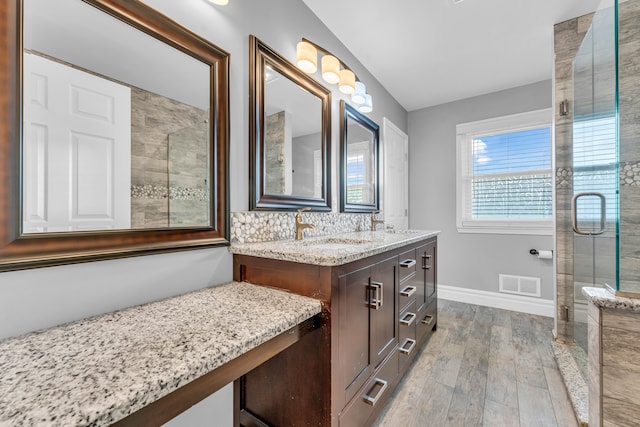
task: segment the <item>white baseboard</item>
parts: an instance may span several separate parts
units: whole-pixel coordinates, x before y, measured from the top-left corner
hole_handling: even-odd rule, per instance
[[[485,291],[458,287],[438,284],[438,298],[448,300],[514,311],[550,317],[554,317],[555,312],[554,301],[542,299],[509,294]]]

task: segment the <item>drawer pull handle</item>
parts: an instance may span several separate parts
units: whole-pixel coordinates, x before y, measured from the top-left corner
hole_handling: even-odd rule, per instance
[[[422,256],[423,261],[422,268],[426,270],[430,270],[432,265],[432,263],[431,265],[432,255],[426,255],[426,254]]]
[[[400,323],[404,325],[409,326],[413,323],[416,317],[417,317],[415,313],[408,312],[400,319]]]
[[[401,268],[410,268],[415,266],[416,264],[416,260],[414,259],[407,259],[399,263]]]
[[[405,354],[410,354],[413,350],[416,344],[416,340],[408,338],[407,338],[403,344],[399,349],[399,351]],[[410,344],[407,349],[407,347],[406,347],[409,342]]]
[[[370,289],[374,291],[373,297],[370,296],[370,300],[369,307],[378,310],[383,304],[383,283],[379,282],[371,281],[370,285]]]
[[[377,378],[374,380],[374,384],[370,391],[366,394],[365,394],[363,398],[366,403],[374,407],[378,401],[383,394],[387,387],[388,382],[381,379]],[[375,386],[380,386],[380,387],[376,395],[372,397],[368,394],[377,387]]]
[[[415,293],[417,289],[416,286],[407,286],[400,292],[401,296],[406,297],[410,297]]]
[[[432,322],[434,317],[432,315],[428,315],[420,322],[426,325],[430,325]]]

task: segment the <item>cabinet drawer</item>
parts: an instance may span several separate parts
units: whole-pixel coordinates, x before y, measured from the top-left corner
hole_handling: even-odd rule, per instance
[[[392,393],[392,386],[398,374],[398,352],[395,350],[382,366],[356,395],[352,401],[345,408],[342,412],[339,418],[339,423],[340,427],[360,427],[364,425],[368,425],[367,421],[375,411],[377,414],[385,404]]]
[[[416,273],[416,268],[417,262],[415,249],[399,254],[399,276],[400,282],[404,281],[407,278]]]
[[[399,289],[399,299],[398,297],[399,304],[399,308],[402,312],[402,310],[406,309],[407,305],[411,303],[416,301],[416,296],[420,290],[420,285],[416,280],[410,279],[401,284]]]
[[[401,369],[410,361],[413,360],[418,349],[416,335],[416,327],[418,320],[418,316],[416,312],[416,303],[414,300],[401,314],[399,317],[399,346],[398,350],[399,356],[399,362]]]
[[[426,307],[425,309],[418,313],[418,316],[416,320],[416,333],[418,341],[421,342],[433,331],[433,329],[437,322],[437,300],[435,300]]]
[[[400,343],[402,343],[404,339],[408,338],[415,339],[416,337],[416,327],[418,319],[416,311],[416,304],[414,300],[399,316],[399,333]]]

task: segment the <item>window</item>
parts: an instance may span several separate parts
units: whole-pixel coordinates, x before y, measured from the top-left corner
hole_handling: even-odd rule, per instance
[[[552,234],[553,192],[553,181],[551,159],[551,109],[536,111],[457,125],[457,227],[460,232],[472,232],[522,234]]]

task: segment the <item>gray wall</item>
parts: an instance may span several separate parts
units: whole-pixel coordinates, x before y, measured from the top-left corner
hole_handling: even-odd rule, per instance
[[[231,279],[231,257],[226,248],[218,248],[48,268],[0,274],[0,339],[30,331],[192,290],[225,282]],[[302,2],[248,0],[231,2],[227,7],[216,7],[203,1],[185,3],[168,0],[146,0],[147,3],[231,53],[231,155],[230,164],[231,210],[236,211],[248,209],[248,35],[254,34],[290,60],[295,60],[295,44],[304,36],[327,48],[344,60],[365,82],[374,99],[374,112],[368,116],[381,124],[384,115],[406,131],[407,113],[368,73]],[[336,90],[333,95],[332,112],[332,149],[335,158],[339,144],[339,101],[342,95]],[[336,180],[337,163],[334,158],[332,184],[337,188]],[[337,201],[332,204],[337,211]]]
[[[320,133],[315,134],[300,136],[293,139],[292,144],[293,194],[313,197],[314,193],[314,151],[321,149],[321,139],[322,137]]]
[[[541,277],[542,299],[552,300],[554,296],[553,277],[553,266],[551,260],[540,260],[529,254],[529,249],[551,249],[553,245],[552,236],[509,235],[491,234],[459,233],[456,227],[456,128],[457,124],[551,107],[551,80],[414,111],[409,113],[409,216],[411,228],[438,229],[442,231],[439,237],[438,282],[443,285],[493,292],[498,292],[498,273]]]
[[[192,251],[4,273],[0,273],[0,339],[90,316],[226,282],[232,279],[232,258],[225,247]],[[406,132],[407,113],[373,78],[302,2],[287,0],[250,0],[232,1],[227,7],[216,7],[205,1],[144,0],[150,5],[231,53],[231,97],[230,101],[231,133],[230,166],[231,210],[248,210],[248,35],[254,34],[288,59],[295,60],[295,45],[303,36],[321,45],[341,58],[363,79],[374,100],[374,112],[368,116],[380,124],[384,115]],[[342,95],[335,90],[332,101],[332,131],[333,207],[337,211],[337,150],[339,138],[339,101]],[[229,392],[225,409],[231,412],[231,396]]]

